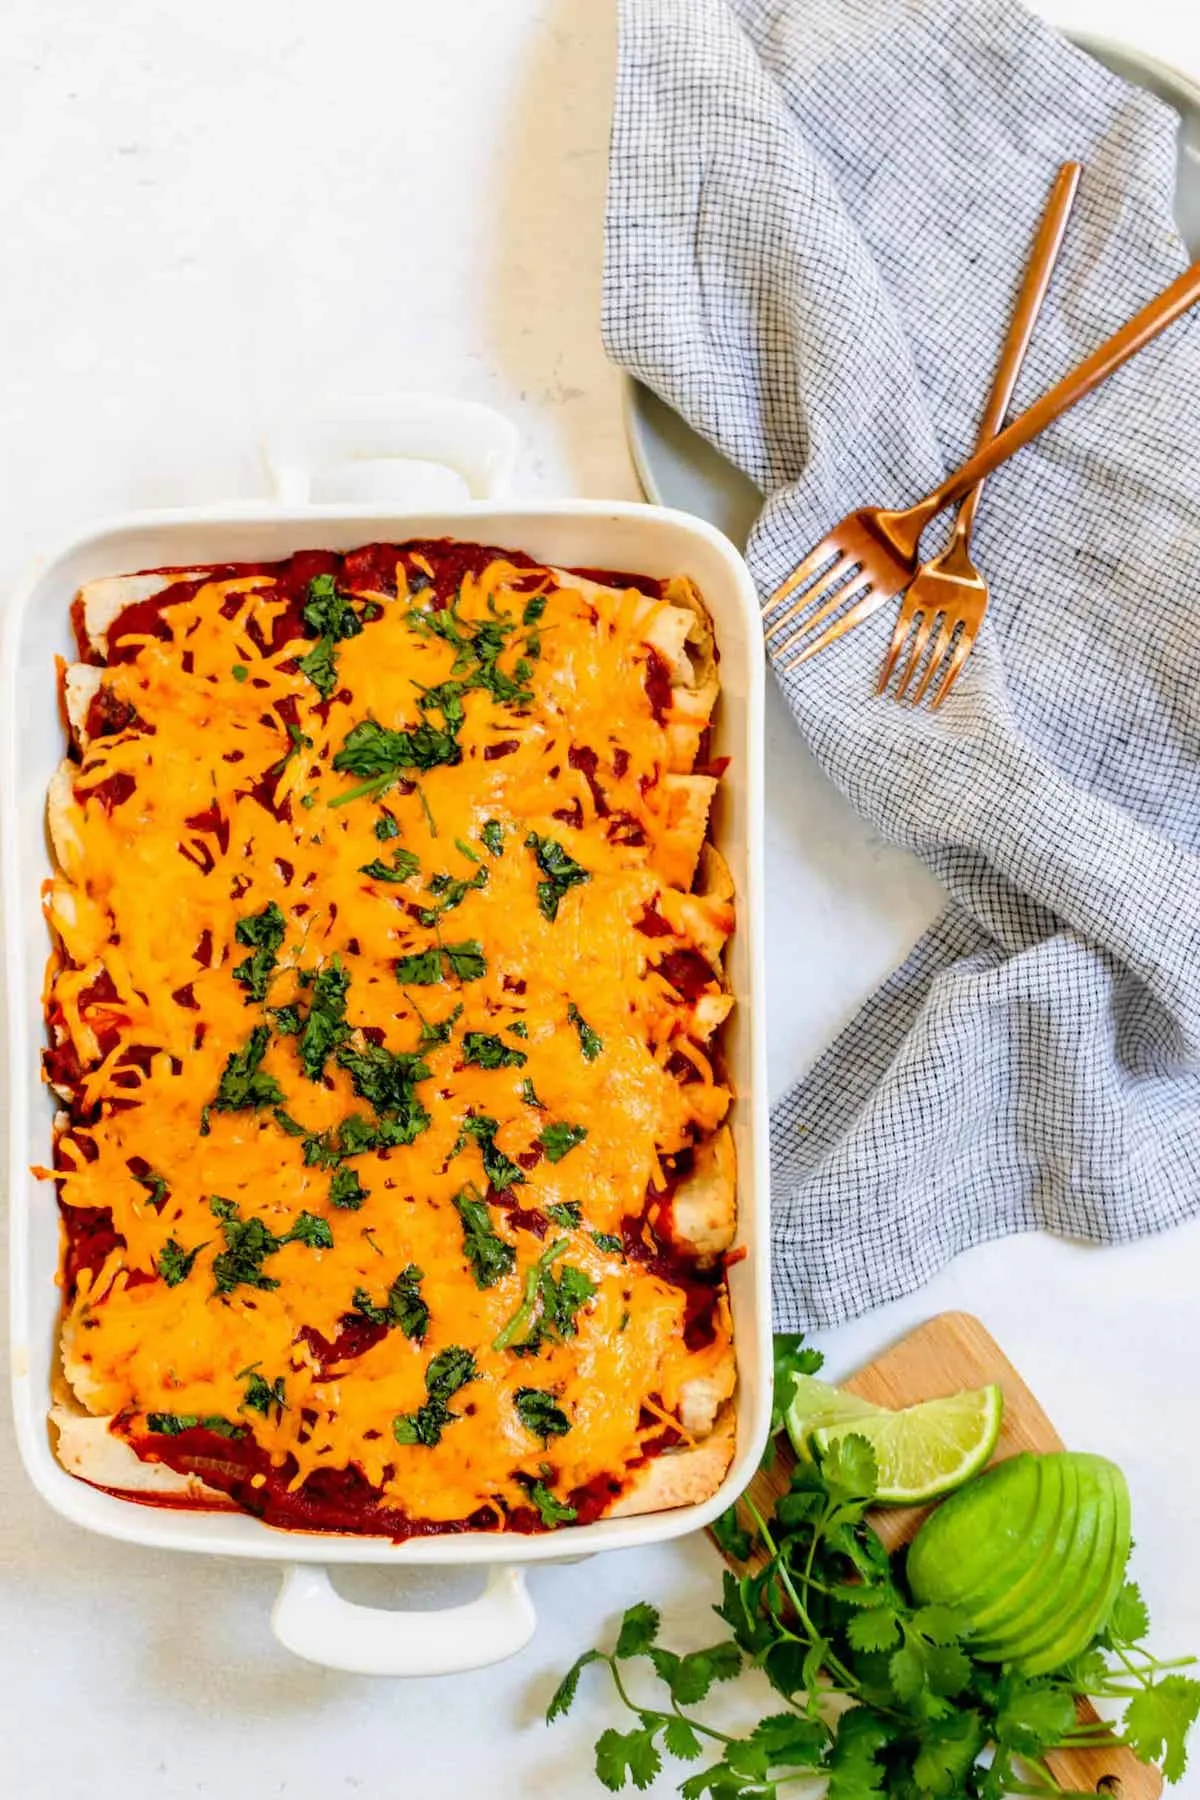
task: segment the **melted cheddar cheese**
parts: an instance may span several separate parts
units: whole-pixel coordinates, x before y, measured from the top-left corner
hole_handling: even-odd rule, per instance
[[[90,662],[107,653],[51,823],[61,866],[45,897],[56,946],[48,974],[49,1077],[64,1099],[54,1169],[66,1222],[64,1356],[77,1397],[145,1457],[203,1466],[246,1505],[270,1486],[276,1520],[335,1471],[362,1479],[388,1530],[511,1521],[528,1530],[587,1514],[587,1495],[616,1495],[649,1453],[690,1439],[679,1418],[686,1386],[728,1368],[729,1320],[720,1267],[703,1276],[657,1231],[675,1183],[729,1108],[710,1032],[728,1006],[711,937],[690,931],[686,911],[716,776],[693,768],[708,716],[690,716],[675,682],[689,613],[664,590],[599,585],[492,553],[465,559],[428,544],[356,560],[316,556],[248,571],[191,571],[84,637]]]

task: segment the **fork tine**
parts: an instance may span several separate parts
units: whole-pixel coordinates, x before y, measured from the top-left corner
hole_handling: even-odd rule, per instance
[[[965,625],[953,649],[948,666],[932,699],[931,708],[935,710],[944,702],[958,678],[974,644],[978,629],[978,621],[970,625]]]
[[[935,674],[939,673],[949,654],[958,622],[955,615],[945,613],[926,666],[912,699],[913,706],[919,706],[928,691]]]
[[[933,608],[924,609],[921,621],[914,632],[910,641],[910,652],[898,685],[893,696],[898,702],[904,699],[907,690],[917,670],[920,666],[936,619],[940,616]]]
[[[772,595],[765,610],[767,614],[823,571],[825,563],[829,563],[831,569],[844,560],[844,551],[830,537],[826,537],[802,560]]]
[[[913,588],[909,588],[902,600],[889,648],[884,660],[877,683],[876,693],[882,695],[886,690],[894,672],[914,620],[921,609],[919,604],[912,601]]]
[[[795,645],[805,638],[811,626],[807,625],[793,637],[789,643],[775,648],[783,667],[787,672],[808,660],[877,611],[890,597],[888,592],[868,584],[848,611],[839,615],[816,639],[807,641],[798,652],[794,654]]]
[[[767,643],[797,615],[808,614],[808,608],[817,606],[818,610],[805,618],[798,630],[802,633],[810,632],[834,613],[855,589],[855,578],[862,575],[861,565],[854,563],[847,564],[842,557],[815,584],[764,630]]]

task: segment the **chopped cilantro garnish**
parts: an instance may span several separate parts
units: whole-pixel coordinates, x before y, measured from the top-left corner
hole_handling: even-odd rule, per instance
[[[332,760],[334,770],[363,778],[361,785],[337,796],[330,804],[336,808],[368,793],[377,798],[407,770],[425,771],[441,765],[456,765],[462,761],[462,752],[452,731],[435,727],[426,720],[411,730],[392,730],[368,717],[353,727]]]
[[[282,1104],[284,1095],[276,1080],[260,1068],[270,1040],[270,1028],[264,1024],[254,1027],[243,1049],[231,1052],[224,1067],[212,1105],[217,1111],[234,1112]]]
[[[527,602],[522,615],[522,623],[527,626],[539,623],[543,616],[547,602],[547,595],[535,595]]]
[[[468,1140],[473,1140],[481,1146],[484,1171],[493,1188],[498,1192],[525,1181],[525,1176],[519,1165],[513,1162],[498,1149],[494,1141],[498,1128],[497,1120],[480,1114],[465,1119],[451,1154],[455,1155],[463,1148]]]
[[[336,954],[310,981],[308,1012],[300,1032],[297,1049],[305,1075],[314,1082],[323,1080],[327,1061],[332,1052],[344,1041],[346,1035],[345,1014],[350,978]]]
[[[336,1208],[347,1210],[358,1210],[369,1196],[369,1191],[362,1186],[354,1169],[347,1166],[340,1166],[335,1170],[330,1184],[329,1195],[330,1203]]]
[[[457,908],[472,890],[484,888],[489,878],[487,868],[481,866],[470,879],[456,878],[444,873],[435,874],[428,884],[428,890],[437,899],[438,905],[419,909],[418,916],[420,923],[428,928],[433,928],[441,915]]]
[[[146,1415],[147,1429],[153,1433],[169,1436],[176,1436],[186,1431],[200,1428],[231,1440],[243,1437],[246,1428],[235,1424],[219,1415],[183,1415],[159,1412],[153,1412]]]
[[[172,1287],[180,1284],[189,1276],[197,1256],[204,1245],[199,1245],[187,1251],[172,1237],[167,1239],[156,1260],[158,1273],[167,1285]]]
[[[489,852],[497,858],[503,856],[503,828],[499,821],[493,819],[486,822],[481,831],[481,838]]]
[[[390,864],[377,857],[358,871],[379,881],[395,884],[400,884],[410,880],[419,872],[419,860],[415,854],[405,848],[398,848],[393,852]]]
[[[594,1231],[589,1234],[598,1248],[607,1253],[623,1255],[624,1251],[624,1245],[622,1239],[614,1234]]]
[[[383,1305],[374,1303],[365,1289],[359,1287],[354,1294],[354,1310],[373,1324],[399,1328],[408,1338],[418,1343],[423,1341],[429,1322],[429,1309],[421,1294],[419,1285],[423,1278],[423,1270],[410,1263],[393,1279]]]
[[[543,1129],[538,1141],[548,1161],[558,1163],[575,1147],[586,1139],[588,1132],[584,1126],[562,1122],[552,1122]]]
[[[429,1078],[431,1071],[419,1055],[409,1052],[392,1052],[385,1047],[367,1042],[359,1049],[347,1043],[337,1051],[337,1062],[350,1076],[356,1094],[367,1101],[376,1113],[398,1119],[420,1115],[422,1130],[428,1119],[415,1096],[413,1084]]]
[[[269,1383],[260,1374],[251,1372],[248,1377],[245,1396],[242,1404],[243,1408],[249,1408],[267,1416],[273,1408],[282,1410],[286,1403],[283,1376],[277,1378],[274,1383]]]
[[[443,1429],[458,1417],[447,1404],[450,1397],[465,1385],[476,1379],[479,1374],[472,1351],[452,1345],[432,1358],[425,1375],[428,1400],[413,1414],[402,1414],[393,1419],[393,1434],[398,1444],[432,1446],[440,1442]]]
[[[590,873],[574,860],[558,842],[531,832],[525,839],[526,847],[533,850],[538,867],[545,878],[537,884],[537,896],[539,908],[545,918],[552,922],[556,919],[560,902],[571,887],[590,880]]]
[[[513,1269],[516,1255],[514,1246],[494,1230],[489,1209],[473,1187],[468,1185],[452,1200],[462,1225],[464,1251],[477,1286],[482,1290],[492,1287]]]
[[[285,1111],[281,1108],[276,1108],[273,1115],[276,1123],[286,1135],[297,1138],[302,1138],[307,1135],[305,1127],[300,1124]]]
[[[575,1026],[578,1033],[582,1053],[586,1061],[594,1061],[603,1050],[603,1041],[582,1016],[574,1002],[569,1002],[567,1012],[568,1021]]]
[[[387,808],[383,808],[374,826],[374,835],[380,841],[387,841],[397,838],[400,834],[400,827],[394,816]]]
[[[232,666],[231,671],[232,676],[239,684],[244,682],[248,679],[249,671],[247,667],[239,663]]]
[[[359,635],[362,631],[365,614],[360,616],[347,597],[337,590],[335,578],[331,575],[319,575],[309,581],[307,602],[302,614],[305,625],[318,639],[313,649],[298,661],[297,667],[313,682],[323,700],[330,698],[337,686],[338,666],[335,646],[339,641]]]
[[[253,953],[232,971],[233,979],[247,988],[246,1004],[264,1001],[286,930],[286,920],[277,903],[272,900],[260,913],[243,918],[235,926],[235,938],[238,943],[251,949]]]
[[[527,1487],[530,1499],[539,1512],[543,1525],[550,1529],[574,1521],[578,1515],[576,1509],[558,1500],[542,1479],[530,1481],[526,1477],[524,1483]]]
[[[464,1033],[463,1042],[464,1060],[466,1064],[488,1069],[523,1066],[527,1060],[525,1053],[505,1044],[497,1035],[475,1031]]]
[[[568,1247],[568,1241],[564,1238],[555,1241],[526,1269],[521,1303],[493,1342],[493,1349],[498,1351],[512,1347],[520,1342],[528,1343],[543,1275],[548,1272],[552,1264]]]
[[[297,659],[297,667],[312,683],[323,701],[329,699],[337,688],[338,674],[338,664],[335,646],[331,639],[322,636],[311,651]]]
[[[314,1248],[333,1248],[333,1238],[328,1222],[305,1211],[300,1213],[287,1233],[278,1236],[259,1218],[242,1219],[236,1203],[215,1194],[209,1200],[211,1212],[220,1221],[226,1248],[213,1259],[215,1294],[226,1295],[242,1285],[270,1292],[278,1287],[280,1282],[263,1271],[264,1260],[290,1242],[299,1242]]]
[[[522,1080],[521,1087],[521,1096],[525,1103],[541,1111],[546,1111],[544,1103],[538,1098],[531,1079],[527,1077]]]
[[[440,952],[435,945],[424,951],[405,955],[397,960],[394,970],[397,980],[404,985],[432,985],[442,981],[442,964]]]
[[[580,1225],[582,1216],[580,1206],[573,1201],[548,1205],[545,1209],[548,1217],[557,1224],[574,1229]]]
[[[570,1421],[550,1391],[531,1388],[519,1388],[514,1395],[514,1403],[522,1424],[545,1444],[553,1437],[564,1436],[570,1429]]]
[[[147,1169],[145,1174],[137,1175],[133,1178],[149,1191],[147,1203],[155,1211],[160,1213],[169,1195],[168,1183],[163,1176],[152,1169]]]

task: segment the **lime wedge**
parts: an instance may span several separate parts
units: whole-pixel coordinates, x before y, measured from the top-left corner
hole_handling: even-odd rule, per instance
[[[1002,1422],[1003,1403],[1000,1387],[992,1385],[894,1411],[873,1408],[869,1413],[815,1427],[810,1438],[819,1452],[852,1433],[866,1437],[875,1451],[879,1472],[878,1501],[887,1504],[912,1504],[927,1501],[956,1488],[985,1467],[995,1447]]]
[[[795,1375],[792,1400],[785,1417],[785,1424],[797,1455],[802,1459],[811,1460],[810,1440],[814,1431],[869,1417],[886,1416],[885,1410],[810,1375]]]

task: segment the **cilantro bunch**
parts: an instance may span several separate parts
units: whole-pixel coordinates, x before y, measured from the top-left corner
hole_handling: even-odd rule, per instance
[[[596,1745],[596,1775],[609,1790],[649,1787],[668,1755],[687,1763],[713,1759],[679,1784],[685,1800],[773,1800],[800,1779],[824,1778],[829,1800],[997,1800],[1007,1795],[1064,1796],[1044,1758],[1055,1749],[1125,1745],[1146,1762],[1161,1759],[1167,1780],[1180,1780],[1186,1765],[1186,1737],[1200,1710],[1200,1683],[1178,1672],[1195,1658],[1161,1663],[1143,1646],[1150,1620],[1135,1584],[1122,1588],[1107,1625],[1079,1659],[1047,1676],[1027,1678],[1010,1666],[973,1660],[967,1618],[948,1606],[917,1606],[905,1583],[903,1551],[890,1554],[866,1518],[878,1483],[874,1452],[863,1436],[837,1441],[818,1463],[798,1463],[769,1520],[746,1498],[713,1528],[724,1550],[758,1565],[739,1575],[727,1570],[719,1613],[730,1635],[711,1647],[680,1656],[659,1644],[659,1614],[644,1602],[626,1611],[613,1650],[588,1649],[571,1668],[550,1702],[548,1723],[570,1710],[584,1668],[603,1663],[634,1722],[628,1730],[606,1729]],[[694,1711],[714,1686],[753,1666],[763,1672],[783,1704],[741,1737],[722,1731]],[[1074,1701],[1082,1694],[1121,1706],[1120,1722],[1079,1722]],[[792,1339],[777,1362],[777,1382],[793,1368],[813,1369],[815,1356]]]

